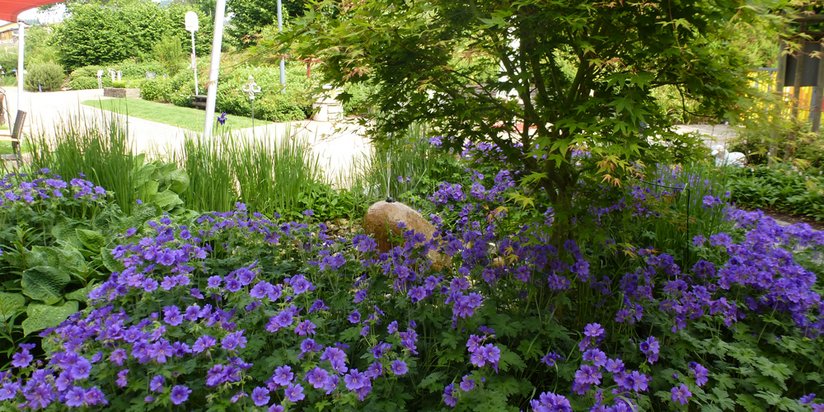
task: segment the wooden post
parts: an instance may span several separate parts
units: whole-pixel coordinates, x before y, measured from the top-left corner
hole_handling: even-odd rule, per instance
[[[777,96],[776,109],[773,115],[776,116],[783,116],[783,105],[785,81],[787,61],[788,56],[786,55],[787,45],[784,40],[780,40],[775,86],[775,92]],[[776,144],[778,137],[777,128],[772,128],[770,136],[770,141],[768,144],[768,164],[772,164],[773,159],[776,153]]]
[[[811,130],[816,133],[819,131],[821,122],[822,100],[824,97],[824,60],[819,56],[818,60],[817,81],[812,94],[810,106],[810,114]]]
[[[806,54],[802,45],[801,49],[796,54],[796,60],[795,71],[793,79],[793,91],[792,112],[793,120],[797,120],[799,108],[800,92],[804,69],[806,64]],[[803,25],[802,30],[803,32]]]

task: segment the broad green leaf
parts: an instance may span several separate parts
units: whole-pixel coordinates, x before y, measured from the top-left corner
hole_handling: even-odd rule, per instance
[[[78,228],[76,230],[76,234],[82,245],[91,250],[97,250],[104,246],[106,242],[104,235],[98,231],[91,230]]]
[[[92,290],[98,285],[92,283],[80,289],[75,290],[64,295],[67,300],[75,300],[81,302],[85,302],[87,299],[88,293]]]
[[[51,304],[58,302],[62,297],[62,290],[65,285],[69,283],[70,277],[67,273],[52,266],[37,266],[23,272],[21,283],[23,294],[34,300],[39,300]]]
[[[0,319],[7,320],[14,316],[17,312],[18,314],[25,305],[26,298],[22,294],[14,293],[0,292]]]
[[[30,304],[27,308],[27,319],[22,322],[23,331],[26,336],[34,332],[57,326],[72,314],[78,311],[78,302],[74,301],[69,301],[60,306],[56,306],[37,304]]]
[[[178,194],[182,193],[188,188],[190,181],[188,174],[184,170],[176,168],[169,173],[168,178],[170,181],[168,189]]]
[[[170,190],[165,190],[161,192],[156,194],[151,200],[160,210],[164,211],[168,211],[172,209],[176,206],[184,204],[178,195],[174,192]]]

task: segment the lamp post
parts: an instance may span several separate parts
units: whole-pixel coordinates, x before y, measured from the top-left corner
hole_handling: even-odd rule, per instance
[[[281,92],[284,93],[286,84],[285,69],[285,60],[281,55],[280,64],[280,78]],[[283,32],[282,9],[282,0],[277,0],[277,10],[278,28],[279,32]]]
[[[185,29],[191,33],[191,66],[193,70],[194,78],[195,95],[199,95],[199,89],[197,75],[196,50],[195,49],[195,33],[199,28],[199,22],[197,13],[190,11],[185,14]]]

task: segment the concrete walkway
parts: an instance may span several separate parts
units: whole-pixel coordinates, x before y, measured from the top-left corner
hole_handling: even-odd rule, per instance
[[[372,146],[366,137],[364,128],[352,121],[333,122],[299,121],[287,123],[277,123],[232,131],[233,135],[239,138],[280,139],[286,136],[295,136],[308,143],[331,183],[347,179],[352,171],[352,165],[370,155]],[[111,120],[112,113],[80,104],[87,100],[104,99],[102,89],[89,90],[33,93],[29,92],[23,94],[22,109],[29,112],[25,129],[26,135],[54,137],[64,124],[75,122],[91,126],[100,125]],[[173,126],[133,117],[118,116],[126,121],[130,140],[135,150],[153,157],[169,158],[171,154],[179,150],[187,136],[196,136],[194,132]],[[12,118],[17,108],[17,92],[15,87],[7,87],[5,90]]]

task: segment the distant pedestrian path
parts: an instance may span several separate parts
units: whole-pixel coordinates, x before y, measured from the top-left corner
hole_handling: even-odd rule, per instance
[[[309,120],[286,123],[271,123],[253,128],[238,129],[232,133],[238,138],[271,139],[294,135],[307,142],[331,181],[345,178],[351,171],[353,163],[361,161],[371,154],[371,144],[367,138],[363,127],[351,121],[323,122]],[[33,93],[24,93],[21,109],[29,113],[26,130],[27,134],[53,137],[63,124],[72,120],[82,119],[82,124],[99,125],[111,119],[112,113],[81,104],[85,101],[111,99],[103,96],[102,89]],[[119,116],[127,122],[130,140],[135,150],[153,156],[169,157],[172,152],[179,149],[187,136],[194,136],[192,131],[170,125],[133,117]],[[12,112],[18,110],[16,87],[5,88],[9,106]]]

